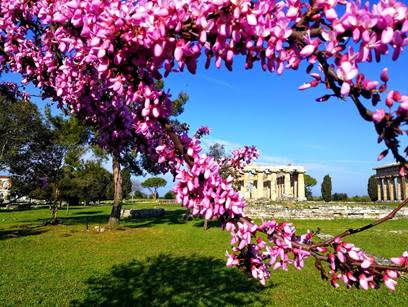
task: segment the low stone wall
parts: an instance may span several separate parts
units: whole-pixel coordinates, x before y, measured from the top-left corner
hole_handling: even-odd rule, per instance
[[[122,210],[121,215],[122,218],[128,218],[132,219],[139,218],[161,217],[165,214],[165,210],[161,208],[156,208],[152,209],[136,209]]]
[[[280,205],[281,204],[259,203],[250,203],[245,209],[245,214],[252,218],[270,218],[295,219],[313,219],[320,220],[343,219],[375,219],[383,217],[392,211],[393,207],[380,205],[361,205],[333,204],[320,204],[314,203],[310,204],[304,203],[300,207]],[[395,218],[408,218],[408,208],[402,208],[397,214]]]

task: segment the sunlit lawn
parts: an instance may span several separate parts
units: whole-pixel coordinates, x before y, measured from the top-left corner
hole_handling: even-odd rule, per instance
[[[174,305],[225,305],[340,306],[376,306],[381,305],[408,306],[408,279],[401,279],[395,294],[385,289],[366,291],[345,288],[333,289],[327,281],[321,280],[311,261],[303,271],[274,272],[267,287],[263,288],[240,272],[225,267],[224,253],[228,247],[229,235],[211,223],[209,231],[204,231],[200,219],[184,223],[180,218],[184,210],[173,205],[164,206],[168,211],[164,217],[123,222],[120,230],[96,233],[94,227],[105,223],[110,210],[109,206],[97,207],[79,207],[72,209],[68,216],[64,210],[59,211],[64,224],[57,226],[42,226],[50,215],[49,210],[43,209],[15,212],[0,212],[0,306],[16,305],[25,306],[42,304],[48,306],[80,305],[84,306],[107,305],[125,306]],[[355,236],[352,241],[365,248],[367,252],[387,257],[399,255],[408,248],[408,220],[396,220]],[[333,234],[348,228],[363,225],[364,221],[293,221],[300,231],[320,227],[323,233]],[[146,208],[155,206],[152,204],[138,204],[130,207]]]

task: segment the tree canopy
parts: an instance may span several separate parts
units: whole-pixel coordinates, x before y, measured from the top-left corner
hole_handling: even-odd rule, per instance
[[[11,191],[13,196],[24,196],[38,188],[44,189],[55,181],[59,174],[59,171],[63,161],[63,149],[56,141],[57,136],[44,119],[38,110],[36,106],[27,99],[23,100],[19,99],[18,95],[11,95],[0,90],[0,102],[2,106],[0,110],[0,170],[5,170],[10,174],[13,183]]]
[[[305,191],[305,195],[307,199],[308,199],[312,197],[312,192],[311,188],[317,184],[317,180],[309,175],[307,174],[305,174],[304,177]]]
[[[157,198],[157,192],[158,188],[163,187],[167,184],[167,181],[164,179],[160,177],[152,177],[147,179],[141,183],[141,186],[145,188],[148,188],[152,193],[153,198]]]

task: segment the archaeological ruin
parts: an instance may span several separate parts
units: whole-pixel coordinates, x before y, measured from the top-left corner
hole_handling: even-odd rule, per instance
[[[377,180],[378,201],[401,201],[407,197],[407,187],[408,181],[406,177],[400,176],[399,172],[400,168],[400,164],[394,163],[374,168],[376,172],[375,176]]]
[[[300,166],[288,165],[269,165],[251,164],[244,169],[238,182],[240,194],[246,199],[269,199],[273,201],[288,200],[302,201],[306,200],[305,196],[304,175],[304,168]]]

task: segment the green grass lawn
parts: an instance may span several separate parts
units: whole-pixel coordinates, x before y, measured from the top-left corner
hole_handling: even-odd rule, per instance
[[[397,291],[393,293],[384,288],[367,291],[345,288],[333,289],[327,281],[321,280],[311,261],[307,262],[307,267],[301,271],[294,270],[273,272],[271,280],[265,288],[236,270],[226,268],[224,254],[229,245],[229,235],[211,223],[209,231],[204,231],[200,220],[182,223],[180,216],[185,210],[173,205],[167,205],[165,217],[123,222],[119,230],[100,233],[94,231],[95,226],[104,224],[110,211],[110,207],[74,207],[67,216],[63,209],[59,213],[64,224],[57,226],[42,226],[50,217],[50,210],[43,209],[15,212],[0,212],[0,306],[29,306],[41,304],[47,306],[85,306],[106,305],[129,306],[170,305],[237,305],[328,306],[408,306],[408,279],[400,279]],[[404,250],[408,250],[408,220],[396,220],[357,235],[350,240],[374,254],[387,257],[401,255]],[[360,226],[368,221],[293,221],[300,231],[320,227],[323,233],[334,234],[350,227]],[[132,208],[145,208],[155,206],[151,204],[132,204]]]

